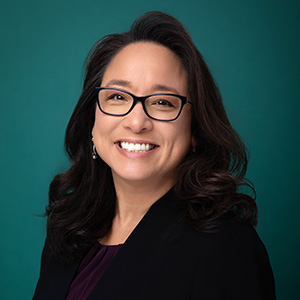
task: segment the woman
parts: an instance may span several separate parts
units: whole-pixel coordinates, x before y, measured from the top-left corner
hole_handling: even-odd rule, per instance
[[[244,180],[247,164],[247,158],[244,145],[228,121],[220,95],[204,61],[181,23],[169,15],[158,12],[149,12],[134,22],[129,32],[110,35],[100,40],[92,49],[87,60],[83,91],[68,125],[65,143],[67,151],[73,163],[69,170],[56,176],[50,186],[46,243],[43,251],[40,278],[35,292],[34,299],[252,299],[275,299],[273,275],[265,248],[253,228],[256,222],[257,212],[254,198],[240,191],[241,186],[249,186]]]

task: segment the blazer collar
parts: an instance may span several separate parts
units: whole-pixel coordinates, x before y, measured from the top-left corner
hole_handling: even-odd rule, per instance
[[[133,299],[145,299],[145,291],[150,283],[139,280],[148,272],[158,272],[160,266],[174,241],[174,233],[179,231],[174,226],[174,218],[177,214],[177,208],[172,189],[160,199],[153,204],[123,245],[89,296],[87,300],[99,299],[100,294],[102,299],[123,299],[121,295],[131,295]],[[162,239],[165,242],[161,243]]]

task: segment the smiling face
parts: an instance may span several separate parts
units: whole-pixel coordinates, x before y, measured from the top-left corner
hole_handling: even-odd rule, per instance
[[[110,166],[115,184],[123,181],[142,184],[149,184],[155,187],[161,185],[170,188],[174,185],[176,178],[176,171],[178,166],[191,146],[191,109],[190,104],[185,105],[178,119],[174,121],[166,122],[150,119],[143,110],[142,105],[139,101],[127,116],[112,116],[102,113],[97,105],[94,126],[92,132],[97,152],[102,159]],[[101,86],[108,87],[121,88],[138,96],[142,96],[155,93],[174,93],[179,95],[188,96],[187,77],[186,72],[178,57],[166,47],[148,42],[140,42],[126,46],[110,62],[104,74]]]

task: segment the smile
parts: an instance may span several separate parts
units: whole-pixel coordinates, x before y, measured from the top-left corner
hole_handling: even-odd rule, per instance
[[[133,143],[123,142],[119,142],[119,144],[120,148],[126,151],[131,152],[136,152],[140,153],[149,151],[155,148],[157,146],[153,144],[144,143],[140,144],[141,143]]]

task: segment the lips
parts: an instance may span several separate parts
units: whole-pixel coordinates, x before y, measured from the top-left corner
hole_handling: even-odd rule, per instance
[[[131,152],[135,152],[139,153],[146,152],[152,150],[157,147],[157,145],[148,143],[132,143],[123,141],[119,141],[118,143],[120,148],[126,151]]]

